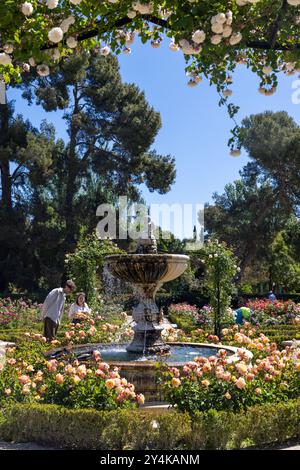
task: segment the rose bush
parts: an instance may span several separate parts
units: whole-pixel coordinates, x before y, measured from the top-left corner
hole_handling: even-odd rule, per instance
[[[213,307],[206,305],[201,308],[185,303],[179,304],[171,304],[169,307],[169,313],[171,321],[176,324],[182,329],[188,333],[190,333],[198,327],[200,327],[211,333],[214,329],[214,325],[215,315]],[[233,312],[231,308],[226,308],[222,316],[222,326],[232,326],[235,322],[235,317]]]
[[[134,386],[125,379],[120,377],[119,369],[111,367],[101,360],[101,356],[98,351],[94,351],[94,360],[87,365],[80,362],[74,358],[67,358],[47,360],[44,355],[46,348],[44,340],[42,336],[36,337],[37,341],[30,337],[16,348],[7,348],[6,364],[0,366],[0,406],[8,405],[16,402],[25,403],[38,403],[57,404],[72,408],[92,408],[100,410],[110,410],[120,407],[124,408],[135,407],[137,403],[144,403],[143,395],[135,393]]]
[[[246,306],[251,309],[251,320],[254,324],[265,325],[263,326],[282,324],[295,324],[300,323],[300,306],[292,301],[277,301],[261,300],[257,299],[248,302]]]
[[[233,80],[232,75],[238,65],[244,65],[259,77],[259,92],[265,96],[271,96],[277,91],[279,73],[289,76],[299,71],[300,65],[298,50],[299,46],[298,34],[300,5],[299,0],[273,0],[237,0],[233,2],[226,0],[186,0],[175,2],[171,0],[133,1],[106,0],[101,2],[90,0],[29,0],[3,0],[0,4],[0,28],[2,32],[0,55],[0,73],[6,83],[12,79],[20,82],[22,73],[28,73],[31,69],[42,77],[47,77],[55,65],[64,58],[72,54],[97,48],[102,56],[107,56],[110,52],[130,54],[137,35],[143,43],[149,42],[154,49],[159,48],[166,35],[170,38],[169,47],[170,51],[183,53],[187,64],[188,86],[195,87],[205,79],[216,86],[220,97],[220,105],[226,104],[231,118],[237,113],[238,107],[228,101],[232,94],[231,84]],[[233,135],[229,142],[232,148],[231,156],[240,156],[240,130],[237,125],[232,131]]]
[[[298,397],[300,392],[300,351],[294,348],[289,348],[279,351],[275,343],[271,343],[265,335],[259,334],[251,325],[247,325],[246,329],[237,327],[223,331],[226,342],[241,346],[238,350],[238,360],[233,361],[225,350],[219,350],[218,355],[207,358],[199,357],[188,363],[180,370],[175,367],[167,367],[159,376],[166,399],[181,410],[190,412],[211,410],[209,409],[238,411],[254,405],[268,402],[275,403]],[[252,359],[247,350],[253,353]]]
[[[23,298],[16,300],[11,299],[10,297],[7,297],[0,299],[0,327],[14,328],[18,328],[27,327],[32,325],[36,325],[39,321],[39,313],[42,305]]]

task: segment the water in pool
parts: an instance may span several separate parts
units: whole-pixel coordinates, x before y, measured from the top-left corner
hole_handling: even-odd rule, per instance
[[[205,346],[176,345],[172,345],[169,353],[163,356],[157,355],[145,355],[127,352],[125,344],[112,344],[108,345],[96,344],[91,346],[74,348],[73,353],[74,352],[79,360],[87,360],[92,357],[93,351],[97,350],[100,351],[101,355],[103,361],[112,362],[129,362],[160,361],[170,363],[184,363],[193,360],[195,357],[200,356],[208,357],[217,354],[218,349],[216,348]],[[61,355],[61,351],[51,356],[53,357],[57,357]]]

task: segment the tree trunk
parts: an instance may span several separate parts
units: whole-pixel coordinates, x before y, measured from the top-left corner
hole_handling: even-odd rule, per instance
[[[79,163],[76,154],[76,141],[78,130],[77,125],[73,123],[73,118],[79,111],[79,100],[77,87],[75,86],[73,94],[74,94],[74,107],[71,119],[70,128],[70,144],[67,159],[67,173],[66,194],[64,211],[65,215],[66,230],[65,241],[66,249],[72,251],[76,243],[76,229],[74,209],[74,199],[77,191],[76,182],[79,167]]]
[[[76,230],[75,218],[74,209],[74,199],[76,191],[76,179],[77,173],[76,169],[77,163],[75,159],[74,160],[71,155],[68,159],[69,168],[68,172],[66,188],[65,211],[66,233],[65,238],[65,242],[68,247],[72,250],[72,248],[76,242],[76,238],[75,234]]]
[[[9,113],[8,104],[3,104],[5,105],[0,105],[0,120],[1,124],[0,129],[0,158],[1,180],[2,195],[1,198],[1,207],[6,211],[10,211],[12,208],[12,191],[10,169],[10,165],[9,156],[6,148],[9,124]]]

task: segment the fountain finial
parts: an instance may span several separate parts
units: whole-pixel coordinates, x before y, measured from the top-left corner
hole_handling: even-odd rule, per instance
[[[148,215],[144,217],[143,230],[141,236],[138,240],[137,249],[136,248],[136,253],[141,254],[157,254],[157,244],[156,239],[154,233],[155,226],[151,220],[150,216]]]

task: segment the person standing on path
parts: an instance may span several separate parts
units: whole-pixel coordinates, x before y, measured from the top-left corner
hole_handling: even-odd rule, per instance
[[[276,295],[272,292],[274,291],[270,291],[268,295],[268,300],[273,301],[273,302],[277,300]]]
[[[76,288],[75,284],[72,280],[68,280],[66,283],[64,288],[56,288],[51,291],[47,296],[43,304],[42,311],[42,317],[44,321],[44,335],[46,338],[47,342],[51,342],[56,336],[57,332],[63,312],[66,296],[72,293]]]

